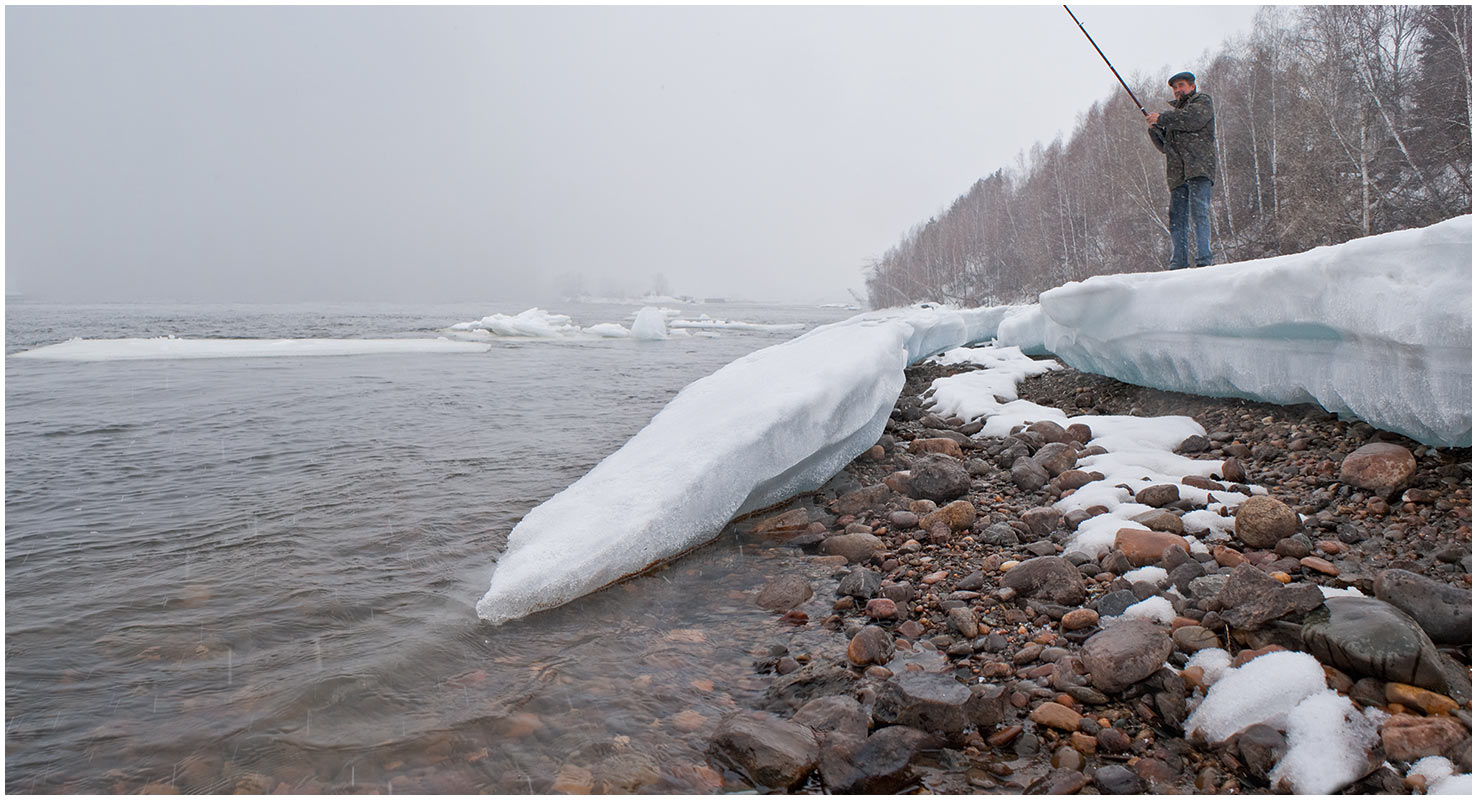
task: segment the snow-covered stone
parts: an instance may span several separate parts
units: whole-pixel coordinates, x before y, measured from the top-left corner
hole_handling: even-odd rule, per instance
[[[1276,651],[1259,656],[1238,668],[1226,670],[1212,686],[1206,697],[1184,724],[1187,734],[1200,733],[1213,743],[1220,743],[1237,732],[1257,723],[1264,723],[1280,729],[1287,725],[1287,713],[1307,696],[1326,690],[1324,670],[1318,660],[1308,654],[1289,651]]]
[[[1372,709],[1364,714],[1347,698],[1326,688],[1303,699],[1289,713],[1287,723],[1287,752],[1268,776],[1274,788],[1283,782],[1294,792],[1300,794],[1332,794],[1364,776],[1379,761],[1370,762],[1379,742],[1378,722],[1382,712]]]

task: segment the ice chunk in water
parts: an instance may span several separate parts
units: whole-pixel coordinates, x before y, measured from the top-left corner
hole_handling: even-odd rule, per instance
[[[664,340],[668,337],[665,313],[659,308],[648,306],[643,308],[637,313],[631,329],[631,337],[638,340]]]

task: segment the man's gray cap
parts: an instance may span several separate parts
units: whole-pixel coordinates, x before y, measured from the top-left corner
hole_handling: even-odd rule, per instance
[[[1193,73],[1187,71],[1183,71],[1175,74],[1168,79],[1168,84],[1172,86],[1176,81],[1185,80],[1192,84],[1197,83]]]

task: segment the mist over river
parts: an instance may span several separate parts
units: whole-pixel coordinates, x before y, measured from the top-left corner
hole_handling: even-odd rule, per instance
[[[74,362],[16,359],[16,352],[73,338],[427,338],[458,322],[524,309],[510,305],[65,306],[9,301],[6,317],[6,789],[11,792],[136,792],[151,785],[197,791],[546,792],[558,782],[591,780],[596,791],[710,792],[721,788],[702,751],[719,716],[762,694],[768,683],[751,662],[781,632],[773,614],[754,606],[751,595],[775,570],[807,568],[781,550],[750,546],[734,533],[664,569],[534,617],[493,628],[473,613],[509,530],[528,510],[570,484],[643,427],[683,386],[752,351],[790,339],[800,331],[727,331],[653,341],[494,338],[487,353]],[[680,308],[683,316],[814,327],[855,312],[811,307],[715,304]],[[582,325],[630,321],[638,305],[552,306]]]

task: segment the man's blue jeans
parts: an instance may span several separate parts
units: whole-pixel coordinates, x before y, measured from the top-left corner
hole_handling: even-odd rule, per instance
[[[1172,244],[1171,270],[1189,267],[1189,235],[1190,219],[1193,215],[1197,251],[1195,261],[1195,266],[1205,266],[1213,263],[1210,245],[1210,212],[1212,181],[1204,177],[1195,177],[1171,190],[1171,201],[1169,213]]]

